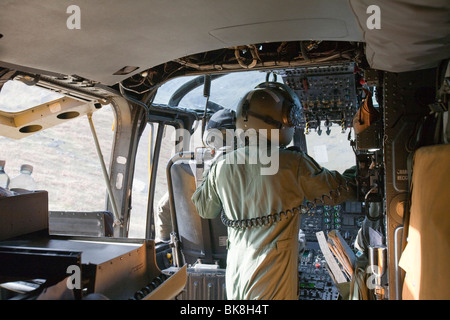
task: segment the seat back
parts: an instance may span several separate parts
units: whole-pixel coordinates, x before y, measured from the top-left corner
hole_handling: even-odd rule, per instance
[[[450,261],[450,210],[449,184],[450,174],[450,144],[422,147],[416,151],[414,157],[409,225],[404,227],[408,230],[408,242],[401,256],[399,265],[407,273],[403,284],[402,299],[408,299],[421,300],[450,299],[450,275],[448,268]]]
[[[218,262],[221,267],[225,267],[227,250],[226,248],[227,238],[227,228],[222,223],[219,216],[214,219],[201,219],[191,198],[196,188],[195,177],[191,168],[195,166],[195,161],[182,159],[175,162],[170,168],[171,174],[176,221],[178,230],[178,236],[181,243],[181,249],[186,263],[193,264],[199,259],[204,263],[213,263]]]

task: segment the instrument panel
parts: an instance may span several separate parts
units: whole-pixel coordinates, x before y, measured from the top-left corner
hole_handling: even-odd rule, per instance
[[[319,245],[316,236],[316,232],[322,231],[326,234],[332,230],[337,230],[352,249],[354,242],[364,220],[365,216],[360,202],[346,202],[342,204],[331,206],[327,205],[314,207],[307,213],[301,215],[301,231],[304,235],[306,243],[304,251],[299,253],[299,300],[337,300],[339,297],[339,292],[334,283],[328,271],[326,262]]]
[[[305,129],[305,134],[308,134],[313,128],[319,135],[323,131],[321,127],[321,121],[324,122],[326,133],[330,134],[330,127],[333,122],[339,124],[343,132],[352,126],[352,119],[358,107],[358,99],[356,81],[356,67],[354,63],[347,63],[338,65],[312,66],[282,70],[280,74],[285,84],[291,88],[298,96],[303,108],[303,117],[300,128]]]

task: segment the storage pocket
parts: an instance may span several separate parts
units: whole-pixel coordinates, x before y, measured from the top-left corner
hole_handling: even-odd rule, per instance
[[[288,249],[292,247],[292,238],[287,238],[289,239],[278,240],[276,243],[276,247],[277,251],[284,250]]]

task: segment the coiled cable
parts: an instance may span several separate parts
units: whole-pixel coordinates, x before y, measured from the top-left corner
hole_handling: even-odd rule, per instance
[[[238,229],[244,229],[257,227],[270,226],[275,223],[284,219],[288,219],[293,217],[297,214],[303,214],[307,213],[318,205],[325,205],[326,198],[333,202],[334,196],[340,197],[341,193],[340,189],[344,189],[349,192],[349,186],[347,186],[351,183],[347,180],[345,184],[341,184],[335,189],[330,191],[329,194],[323,194],[320,199],[318,197],[312,201],[306,200],[300,205],[296,207],[275,213],[259,217],[249,219],[235,220],[228,219],[222,209],[221,216],[221,220],[224,225],[231,228]]]

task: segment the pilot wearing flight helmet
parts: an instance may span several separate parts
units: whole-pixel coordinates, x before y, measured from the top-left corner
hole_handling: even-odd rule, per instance
[[[300,226],[300,216],[305,199],[314,203],[337,203],[356,198],[356,191],[353,184],[354,172],[350,169],[342,174],[335,171],[330,171],[317,164],[315,160],[299,150],[286,147],[290,142],[301,117],[301,105],[299,99],[289,87],[275,82],[264,82],[246,94],[237,107],[236,116],[236,129],[255,134],[259,139],[251,139],[251,134],[245,135],[247,139],[245,146],[227,154],[212,165],[208,175],[194,193],[192,199],[201,217],[206,218],[214,218],[220,214],[222,221],[228,228],[228,246],[226,277],[226,288],[227,298],[232,300],[251,299],[298,299],[298,234]],[[277,161],[277,171],[261,174],[267,165],[261,161],[255,161],[253,151],[255,146],[267,150],[273,157],[272,161]],[[266,140],[269,147],[261,145]]]

